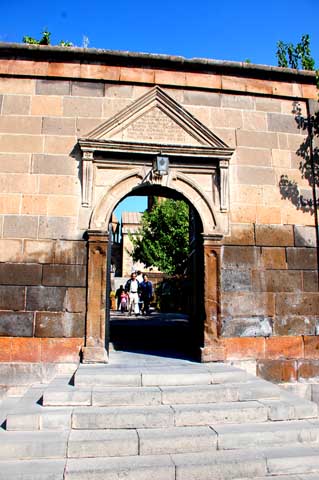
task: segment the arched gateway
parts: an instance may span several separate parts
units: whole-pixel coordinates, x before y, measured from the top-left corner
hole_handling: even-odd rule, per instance
[[[203,361],[218,357],[219,315],[218,289],[220,244],[224,235],[228,233],[228,172],[229,160],[234,150],[229,147],[159,87],[155,87],[116,115],[91,132],[87,137],[79,139],[79,144],[82,154],[82,205],[92,210],[88,235],[88,286],[86,332],[83,353],[83,362],[105,362],[109,359],[105,347],[105,312],[106,258],[108,246],[108,225],[114,208],[125,196],[164,189],[177,196],[186,199],[198,214],[202,226],[204,315],[201,355]],[[166,168],[163,172],[157,162],[163,160]]]

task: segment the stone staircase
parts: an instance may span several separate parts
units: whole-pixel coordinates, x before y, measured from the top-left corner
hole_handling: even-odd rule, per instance
[[[215,480],[238,479],[319,480],[319,418],[316,404],[298,398],[274,385],[231,366],[217,363],[199,364],[186,361],[134,355],[123,357],[116,352],[110,365],[80,365],[71,381],[67,376],[56,377],[49,385],[34,384],[21,398],[8,398],[0,404],[0,411],[3,424],[0,433],[0,480],[98,480]]]

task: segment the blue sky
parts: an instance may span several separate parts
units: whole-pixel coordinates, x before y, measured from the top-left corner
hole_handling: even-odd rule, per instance
[[[62,1],[58,0],[47,1],[31,0],[0,0],[1,13],[0,24],[0,42],[21,42],[24,35],[40,38],[42,30],[46,28],[52,33],[52,43],[56,44],[61,40],[71,41],[74,45],[81,47],[86,36],[89,41],[89,47],[116,50],[124,50],[185,56],[189,58],[200,57],[224,60],[243,61],[250,59],[252,63],[276,65],[276,44],[278,40],[297,43],[305,32],[310,34],[312,54],[319,69],[319,0],[269,0],[265,1],[251,0],[201,0],[197,1],[165,0],[154,2],[143,0],[75,0]],[[145,207],[145,203],[134,202],[137,210],[143,210]],[[127,202],[125,209],[131,207]]]

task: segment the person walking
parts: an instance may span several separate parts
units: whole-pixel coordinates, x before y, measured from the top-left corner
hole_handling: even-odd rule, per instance
[[[137,279],[136,278],[136,274],[137,273],[133,272],[130,279],[126,282],[125,289],[129,296],[129,313],[132,313],[133,310],[136,316],[139,314],[139,303],[140,285]]]
[[[152,298],[153,292],[153,287],[152,282],[148,280],[148,278],[147,274],[143,274],[143,281],[140,285],[141,295],[141,299],[143,302],[143,313],[149,315],[150,313],[150,303]]]

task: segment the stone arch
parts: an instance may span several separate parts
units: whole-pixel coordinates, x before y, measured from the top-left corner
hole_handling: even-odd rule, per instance
[[[89,226],[90,230],[94,230],[107,231],[110,218],[114,209],[120,201],[130,194],[137,193],[140,188],[147,187],[152,187],[152,184],[148,182],[143,183],[143,174],[139,169],[135,169],[119,179],[115,185],[108,189],[102,197],[97,202],[93,209]],[[169,191],[176,192],[186,199],[196,210],[201,220],[203,227],[203,234],[207,235],[214,234],[218,231],[217,216],[213,209],[209,200],[205,194],[197,184],[181,173],[177,172],[176,174],[170,174],[168,179],[163,181],[160,185]]]

